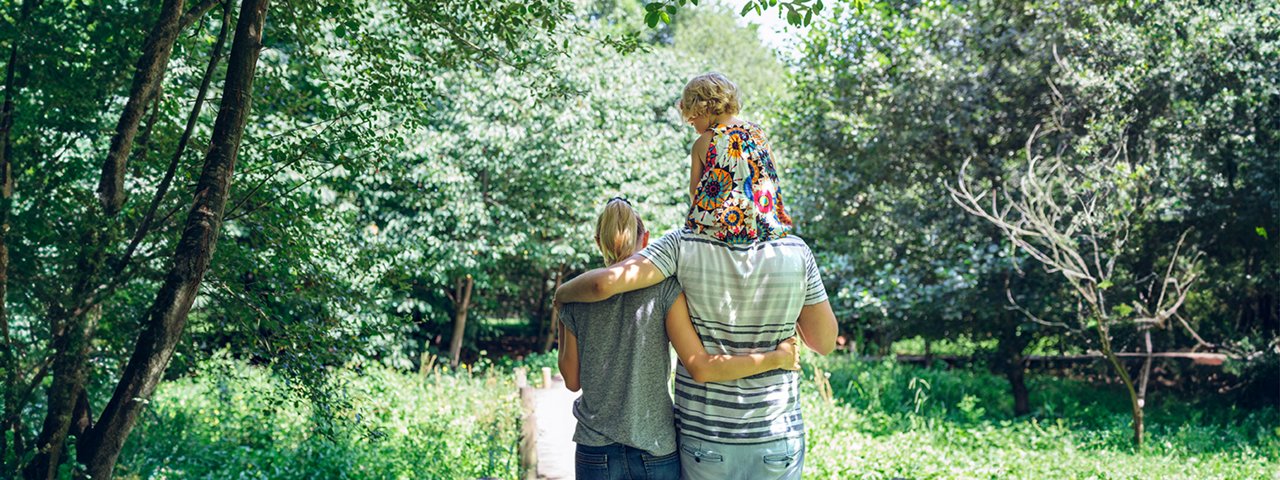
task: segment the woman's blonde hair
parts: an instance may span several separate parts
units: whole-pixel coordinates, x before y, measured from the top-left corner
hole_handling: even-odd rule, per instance
[[[611,265],[632,254],[638,249],[642,237],[645,232],[643,222],[627,200],[619,197],[615,197],[609,201],[597,219],[596,232],[596,242],[604,258],[606,265]]]
[[[716,72],[710,72],[693,78],[685,86],[682,97],[678,105],[684,120],[688,121],[702,115],[738,114],[740,107],[739,92],[737,86],[724,75]]]

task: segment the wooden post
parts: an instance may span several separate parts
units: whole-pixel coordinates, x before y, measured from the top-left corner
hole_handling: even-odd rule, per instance
[[[520,467],[525,480],[537,480],[537,424],[534,407],[535,403],[533,388],[526,385],[519,388],[522,409],[521,436],[519,446]]]
[[[455,306],[455,323],[450,345],[450,367],[457,367],[459,363],[468,311],[474,280],[471,275],[467,273],[465,280],[461,279],[458,280],[456,293],[449,295]]]
[[[514,369],[515,377],[515,382],[517,389],[522,389],[528,387],[527,372],[527,367],[517,367]]]
[[[542,367],[542,388],[550,388],[552,383],[551,370],[549,367]]]

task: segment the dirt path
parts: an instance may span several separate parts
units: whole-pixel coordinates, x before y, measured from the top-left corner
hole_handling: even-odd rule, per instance
[[[550,480],[574,478],[575,444],[572,439],[577,424],[572,412],[573,401],[578,397],[579,393],[569,391],[558,377],[553,379],[550,388],[536,389],[534,394],[537,431],[537,478]]]

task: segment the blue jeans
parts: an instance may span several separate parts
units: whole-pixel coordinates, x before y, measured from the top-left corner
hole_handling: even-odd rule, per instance
[[[642,450],[615,443],[607,446],[596,447],[577,444],[575,467],[576,478],[580,480],[679,480],[681,472],[678,451],[662,456],[654,456]]]

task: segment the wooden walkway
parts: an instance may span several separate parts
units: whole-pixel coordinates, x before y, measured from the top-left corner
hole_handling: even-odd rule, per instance
[[[546,388],[530,386],[521,387],[521,396],[525,411],[524,428],[521,446],[521,461],[527,480],[574,480],[575,453],[576,445],[572,439],[576,426],[576,419],[572,412],[572,406],[579,393],[569,391],[559,376],[551,377],[548,372],[538,384]],[[517,372],[517,385],[521,384],[522,375]]]

